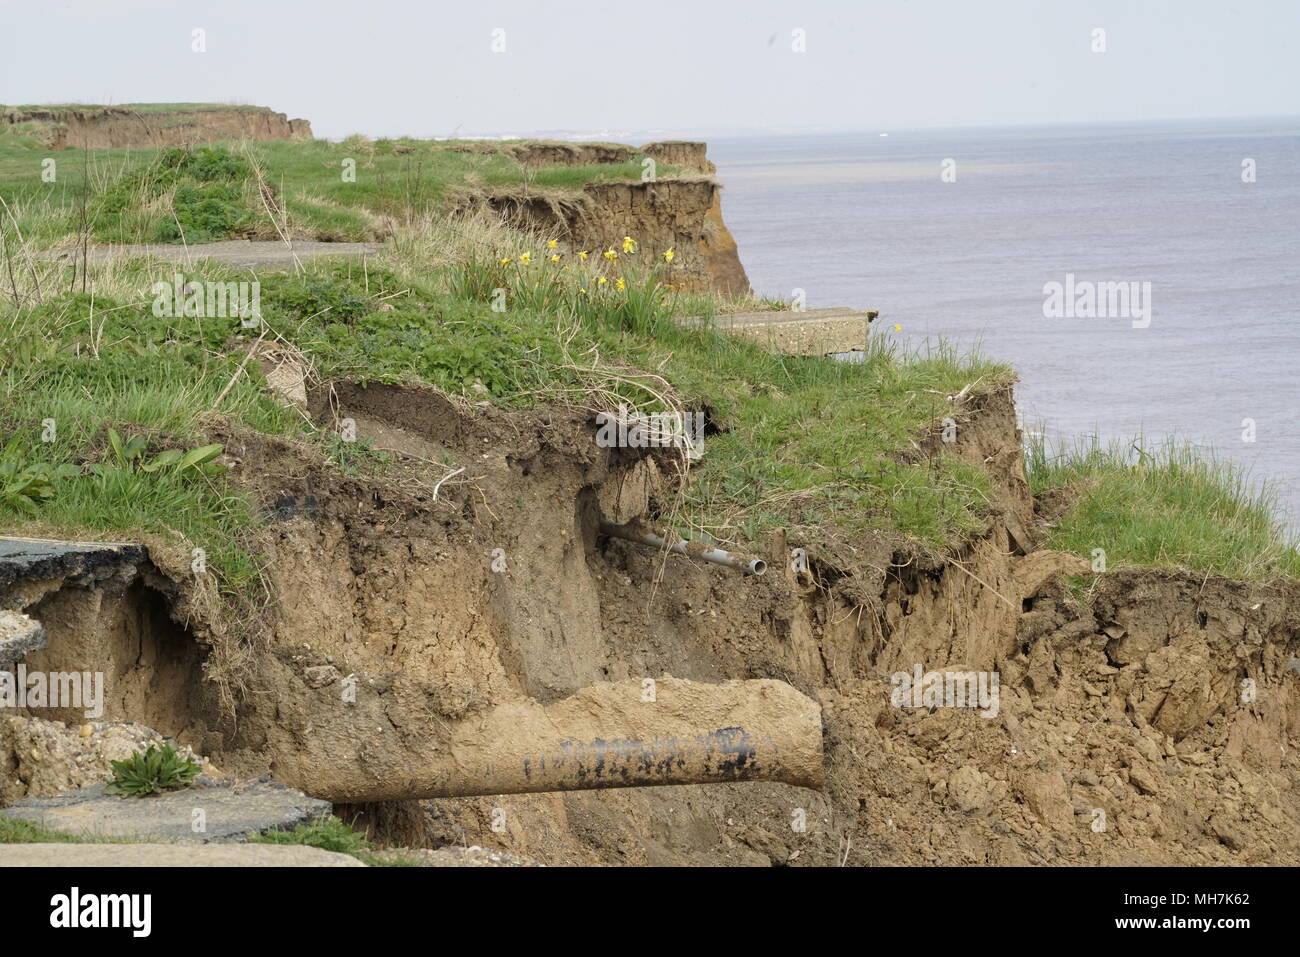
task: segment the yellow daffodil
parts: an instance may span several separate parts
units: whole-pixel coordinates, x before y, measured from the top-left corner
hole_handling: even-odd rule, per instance
[[[519,260],[521,264],[526,264],[530,263],[531,259],[530,253],[525,252],[519,256]]]
[[[895,331],[900,331],[902,330],[902,326],[896,323],[893,327]]]
[[[624,236],[622,244],[623,253],[633,253],[636,247],[636,242],[629,236]]]
[[[579,293],[583,295],[587,295],[587,290],[584,288],[579,287]]]
[[[598,285],[603,285],[607,283],[606,277],[600,276],[597,281]]]
[[[663,255],[665,262],[670,263],[675,257],[675,252],[673,248],[670,248],[664,252]]]
[[[557,263],[561,261],[561,256],[558,254],[553,254],[550,258],[551,263]]]
[[[558,244],[556,240],[552,239],[547,241],[547,247],[552,250],[557,248]]]
[[[617,261],[618,255],[613,248],[608,248],[602,255],[605,260],[612,262]]]
[[[583,250],[578,252],[578,257],[580,261],[585,261],[588,257],[589,253],[585,250]]]
[[[625,281],[622,277],[616,279],[615,285],[617,290],[621,291],[625,290],[626,286]]]

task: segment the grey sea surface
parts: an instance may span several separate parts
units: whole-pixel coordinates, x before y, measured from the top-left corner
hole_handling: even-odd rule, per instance
[[[1252,479],[1273,484],[1294,528],[1300,502],[1300,118],[1084,126],[907,131],[710,139],[709,152],[724,184],[723,211],[755,290],[786,300],[802,289],[809,307],[850,306],[882,310],[872,333],[894,336],[911,347],[939,337],[1013,364],[1021,377],[1016,398],[1025,426],[1057,439],[1097,433],[1102,440],[1177,436],[1246,467]],[[1127,315],[1044,315],[1051,282],[1081,296],[1084,283],[1136,283]],[[1253,422],[1254,441],[1243,440]]]

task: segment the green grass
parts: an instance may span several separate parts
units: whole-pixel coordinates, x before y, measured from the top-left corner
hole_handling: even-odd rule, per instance
[[[1040,439],[1029,444],[1026,454],[1028,476],[1034,493],[1057,488],[1073,488],[1078,498],[1051,531],[1046,545],[1091,559],[1094,549],[1104,549],[1108,571],[1126,566],[1177,567],[1243,579],[1262,579],[1300,576],[1300,559],[1293,538],[1280,526],[1276,498],[1269,486],[1253,483],[1242,469],[1175,440],[1152,448],[1141,441],[1103,445],[1091,438],[1055,448]]]
[[[223,144],[191,150],[51,150],[38,142],[40,129],[0,126],[0,193],[32,249],[73,242],[85,222],[93,241],[107,243],[199,243],[228,238],[277,239],[287,211],[288,228],[297,235],[328,241],[366,241],[384,237],[393,225],[444,212],[469,194],[489,191],[552,196],[574,193],[591,182],[640,180],[640,158],[617,164],[526,168],[497,148],[455,141],[369,140],[357,137],[338,143],[299,140]],[[254,168],[270,190],[272,211],[268,212]],[[47,159],[54,161],[55,182],[41,179]],[[657,175],[668,178],[681,170],[661,163]]]
[[[638,159],[633,159],[620,163],[590,165],[542,167],[536,170],[531,182],[536,186],[560,189],[577,189],[589,183],[602,182],[639,181],[642,174],[642,162]],[[508,172],[497,185],[512,185],[517,179],[517,167]],[[675,167],[660,164],[656,175],[669,176],[680,171]]]
[[[990,499],[987,473],[948,457],[924,463],[907,463],[896,454],[939,412],[928,389],[950,393],[982,375],[989,382],[1010,378],[1006,368],[941,349],[926,355],[902,356],[886,344],[873,346],[863,364],[771,356],[759,350],[740,349],[729,341],[715,353],[692,354],[691,359],[711,358],[708,364],[669,358],[667,368],[680,369],[679,379],[712,378],[711,398],[730,429],[709,441],[704,465],[687,493],[684,519],[715,537],[754,544],[772,527],[834,525],[848,532],[885,528],[939,550],[982,525],[981,511]],[[762,383],[768,388],[744,388],[743,384]]]
[[[334,815],[324,815],[309,823],[299,825],[291,831],[280,830],[270,831],[250,838],[250,843],[260,843],[282,845],[303,845],[352,856],[370,866],[395,867],[417,867],[422,866],[420,861],[397,854],[376,855],[370,842],[360,833]]]
[[[0,816],[0,844],[39,843],[85,843],[84,839],[76,836],[48,830],[30,822]]]
[[[75,834],[53,831],[27,821],[0,816],[0,844],[43,843],[68,843],[72,844],[99,843],[125,844],[137,842],[130,839],[91,834]]]
[[[659,285],[673,274],[657,253],[622,254],[616,265],[593,255],[580,269],[572,250],[554,251],[537,242],[525,267],[517,262],[528,242],[514,235],[511,265],[469,260],[415,273],[312,261],[303,274],[262,274],[262,312],[270,333],[302,351],[322,379],[425,384],[516,408],[548,401],[630,405],[648,411],[709,408],[726,432],[712,438],[674,519],[683,532],[730,543],[755,542],[772,526],[831,523],[846,529],[887,528],[937,548],[979,525],[988,487],[983,472],[947,459],[909,465],[895,453],[936,414],[932,390],[952,392],[976,378],[1008,378],[1008,369],[944,352],[908,357],[878,345],[861,365],[778,356],[707,327],[681,328],[670,315],[708,315],[718,304]],[[384,464],[383,457],[315,432],[271,399],[255,365],[234,376],[252,337],[236,320],[155,317],[149,288],[172,275],[173,265],[135,259],[113,265],[99,282],[117,295],[64,294],[0,319],[0,351],[13,358],[0,369],[0,420],[21,464],[71,472],[32,516],[0,505],[0,527],[14,531],[31,523],[123,538],[142,534],[165,535],[186,549],[203,548],[224,596],[257,590],[260,565],[249,541],[260,520],[258,505],[224,476],[151,474],[127,470],[91,474],[105,458],[109,430],[147,437],[149,454],[202,444],[204,415],[225,391],[219,411],[264,432],[311,438],[339,470],[352,475]],[[240,275],[209,264],[187,271],[188,280],[236,280]],[[507,287],[507,312],[494,311],[489,293],[499,281]],[[41,442],[42,429],[52,418],[59,440]],[[563,254],[566,264],[547,263],[546,256]]]
[[[0,315],[0,447],[26,466],[68,467],[78,477],[59,480],[57,492],[31,516],[0,506],[0,528],[19,520],[114,537],[160,533],[188,549],[205,548],[210,566],[228,595],[252,590],[260,579],[259,564],[248,548],[248,534],[257,522],[256,506],[221,476],[116,470],[92,475],[92,466],[110,463],[107,436],[111,428],[125,437],[146,436],[150,454],[200,445],[203,416],[214,408],[269,434],[299,434],[303,421],[276,403],[266,392],[256,363],[234,377],[247,347],[239,348],[239,321],[154,318],[147,285],[162,276],[158,268],[133,260],[116,277],[126,286],[140,284],[140,298],[124,303],[77,294],[64,295],[41,306]]]
[[[309,846],[329,851],[353,855],[370,849],[371,845],[364,836],[334,815],[323,815],[310,823],[298,825],[292,831],[272,830],[250,838],[250,843]]]
[[[947,409],[941,398],[978,379],[989,389],[1012,380],[1009,368],[943,347],[908,355],[877,334],[862,364],[778,355],[713,329],[709,320],[726,304],[673,290],[672,268],[657,250],[620,251],[616,263],[504,230],[486,240],[472,236],[449,255],[439,238],[426,248],[444,259],[432,265],[421,249],[395,251],[384,266],[310,261],[300,274],[262,273],[262,310],[270,335],[301,351],[320,378],[427,385],[511,408],[563,401],[607,408],[622,403],[647,411],[707,409],[718,428],[668,519],[684,534],[733,546],[757,546],[774,527],[803,528],[809,537],[883,530],[939,551],[982,527],[990,486],[984,470],[945,456],[910,462],[898,452]],[[260,506],[225,477],[90,473],[103,458],[108,430],[148,437],[150,455],[203,442],[205,414],[225,391],[219,411],[264,432],[308,438],[344,474],[378,474],[387,463],[381,452],[348,446],[312,429],[269,397],[256,367],[234,376],[251,338],[236,320],[157,318],[151,313],[150,285],[169,278],[175,266],[136,259],[104,271],[97,296],[66,293],[0,318],[0,351],[13,358],[0,369],[0,412],[20,465],[63,474],[32,517],[0,504],[0,522],[13,529],[31,522],[110,535],[165,534],[187,548],[203,547],[226,596],[255,590],[261,572],[250,542]],[[1097,478],[1081,503],[1053,532],[1054,545],[1083,553],[1106,547],[1111,563],[1168,564],[1254,576],[1296,571],[1295,553],[1280,544],[1267,500],[1249,498],[1224,468],[1175,457],[1146,457],[1136,470],[1101,451],[1050,460],[1030,453],[1036,488]],[[237,273],[205,263],[187,272],[187,279],[239,280]],[[59,442],[42,444],[39,433],[48,418],[59,424]],[[701,325],[682,327],[674,315],[703,316]],[[505,289],[505,311],[493,309],[497,289]],[[200,160],[221,171],[225,157]]]

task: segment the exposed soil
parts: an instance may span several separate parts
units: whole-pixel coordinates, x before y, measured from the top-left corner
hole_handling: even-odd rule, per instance
[[[597,448],[587,413],[549,408],[513,413],[409,389],[339,385],[309,401],[317,421],[352,417],[360,435],[406,456],[381,478],[349,478],[327,467],[313,449],[216,424],[237,476],[265,503],[270,576],[277,605],[245,671],[249,685],[232,719],[194,680],[195,668],[215,667],[178,649],[218,647],[227,640],[204,614],[185,553],[151,547],[152,569],[118,599],[134,613],[92,611],[86,597],[50,596],[48,661],[92,633],[125,680],[111,707],[149,711],[149,722],[236,774],[267,772],[310,793],[356,801],[340,810],[395,843],[431,847],[475,844],[551,864],[1300,863],[1300,800],[1296,795],[1300,692],[1292,662],[1300,648],[1300,584],[1247,584],[1170,572],[1126,570],[1095,578],[1084,602],[1062,585],[1062,575],[1089,576],[1081,560],[1033,548],[1034,504],[1026,487],[1010,391],[962,397],[956,454],[985,464],[996,481],[984,531],[951,556],[929,556],[889,538],[768,543],[769,572],[758,578],[599,535],[599,519],[654,518],[670,497],[678,464],[669,456]],[[824,789],[777,783],[734,783],[376,802],[455,751],[462,730],[497,727],[504,708],[563,709],[583,728],[606,734],[611,712],[584,688],[639,685],[646,678],[706,683],[766,679],[821,707]],[[921,671],[996,672],[1001,682],[995,709],[894,706],[891,675]],[[156,685],[120,667],[125,647],[138,647],[137,663],[158,662]],[[791,570],[788,548],[808,547],[810,571]],[[187,629],[160,624],[155,592]],[[339,691],[344,678],[356,678],[356,704],[344,704]],[[929,455],[934,437],[921,437],[911,455]]]
[[[592,249],[619,248],[624,236],[634,236],[655,258],[671,247],[677,255],[664,281],[689,288],[709,289],[730,296],[750,293],[750,284],[739,257],[737,244],[722,218],[720,185],[714,177],[716,166],[708,160],[704,142],[664,141],[637,148],[617,145],[550,142],[494,145],[481,143],[464,149],[504,151],[526,166],[560,165],[571,166],[623,163],[640,155],[684,170],[675,176],[655,176],[645,182],[592,182],[576,193],[559,195],[543,190],[513,190],[465,197],[466,206],[486,204],[519,226],[558,236]]]

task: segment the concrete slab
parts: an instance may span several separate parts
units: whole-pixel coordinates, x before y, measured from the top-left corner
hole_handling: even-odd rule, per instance
[[[41,623],[22,613],[0,609],[0,669],[6,669],[23,658],[27,654],[45,646],[48,641],[47,633]]]
[[[275,829],[289,829],[330,812],[332,805],[281,784],[257,780],[243,784],[200,786],[139,798],[125,798],[105,793],[105,785],[100,783],[50,797],[26,798],[0,810],[0,816],[27,821],[52,831],[77,836],[121,838],[142,841],[216,843],[245,841],[249,836]],[[195,822],[202,820],[203,830],[195,830]]]
[[[362,862],[348,855],[300,845],[238,844],[189,845],[169,844],[0,844],[0,867],[258,867],[364,867]]]
[[[742,336],[782,354],[816,356],[850,353],[866,349],[869,323],[877,317],[878,311],[835,307],[798,311],[768,311],[740,313],[719,316],[713,321],[718,330]]]
[[[98,573],[112,574],[123,565],[137,565],[147,557],[143,545],[127,543],[79,542],[7,537],[0,539],[0,605],[7,586],[19,582],[57,579],[82,580],[93,577]]]

